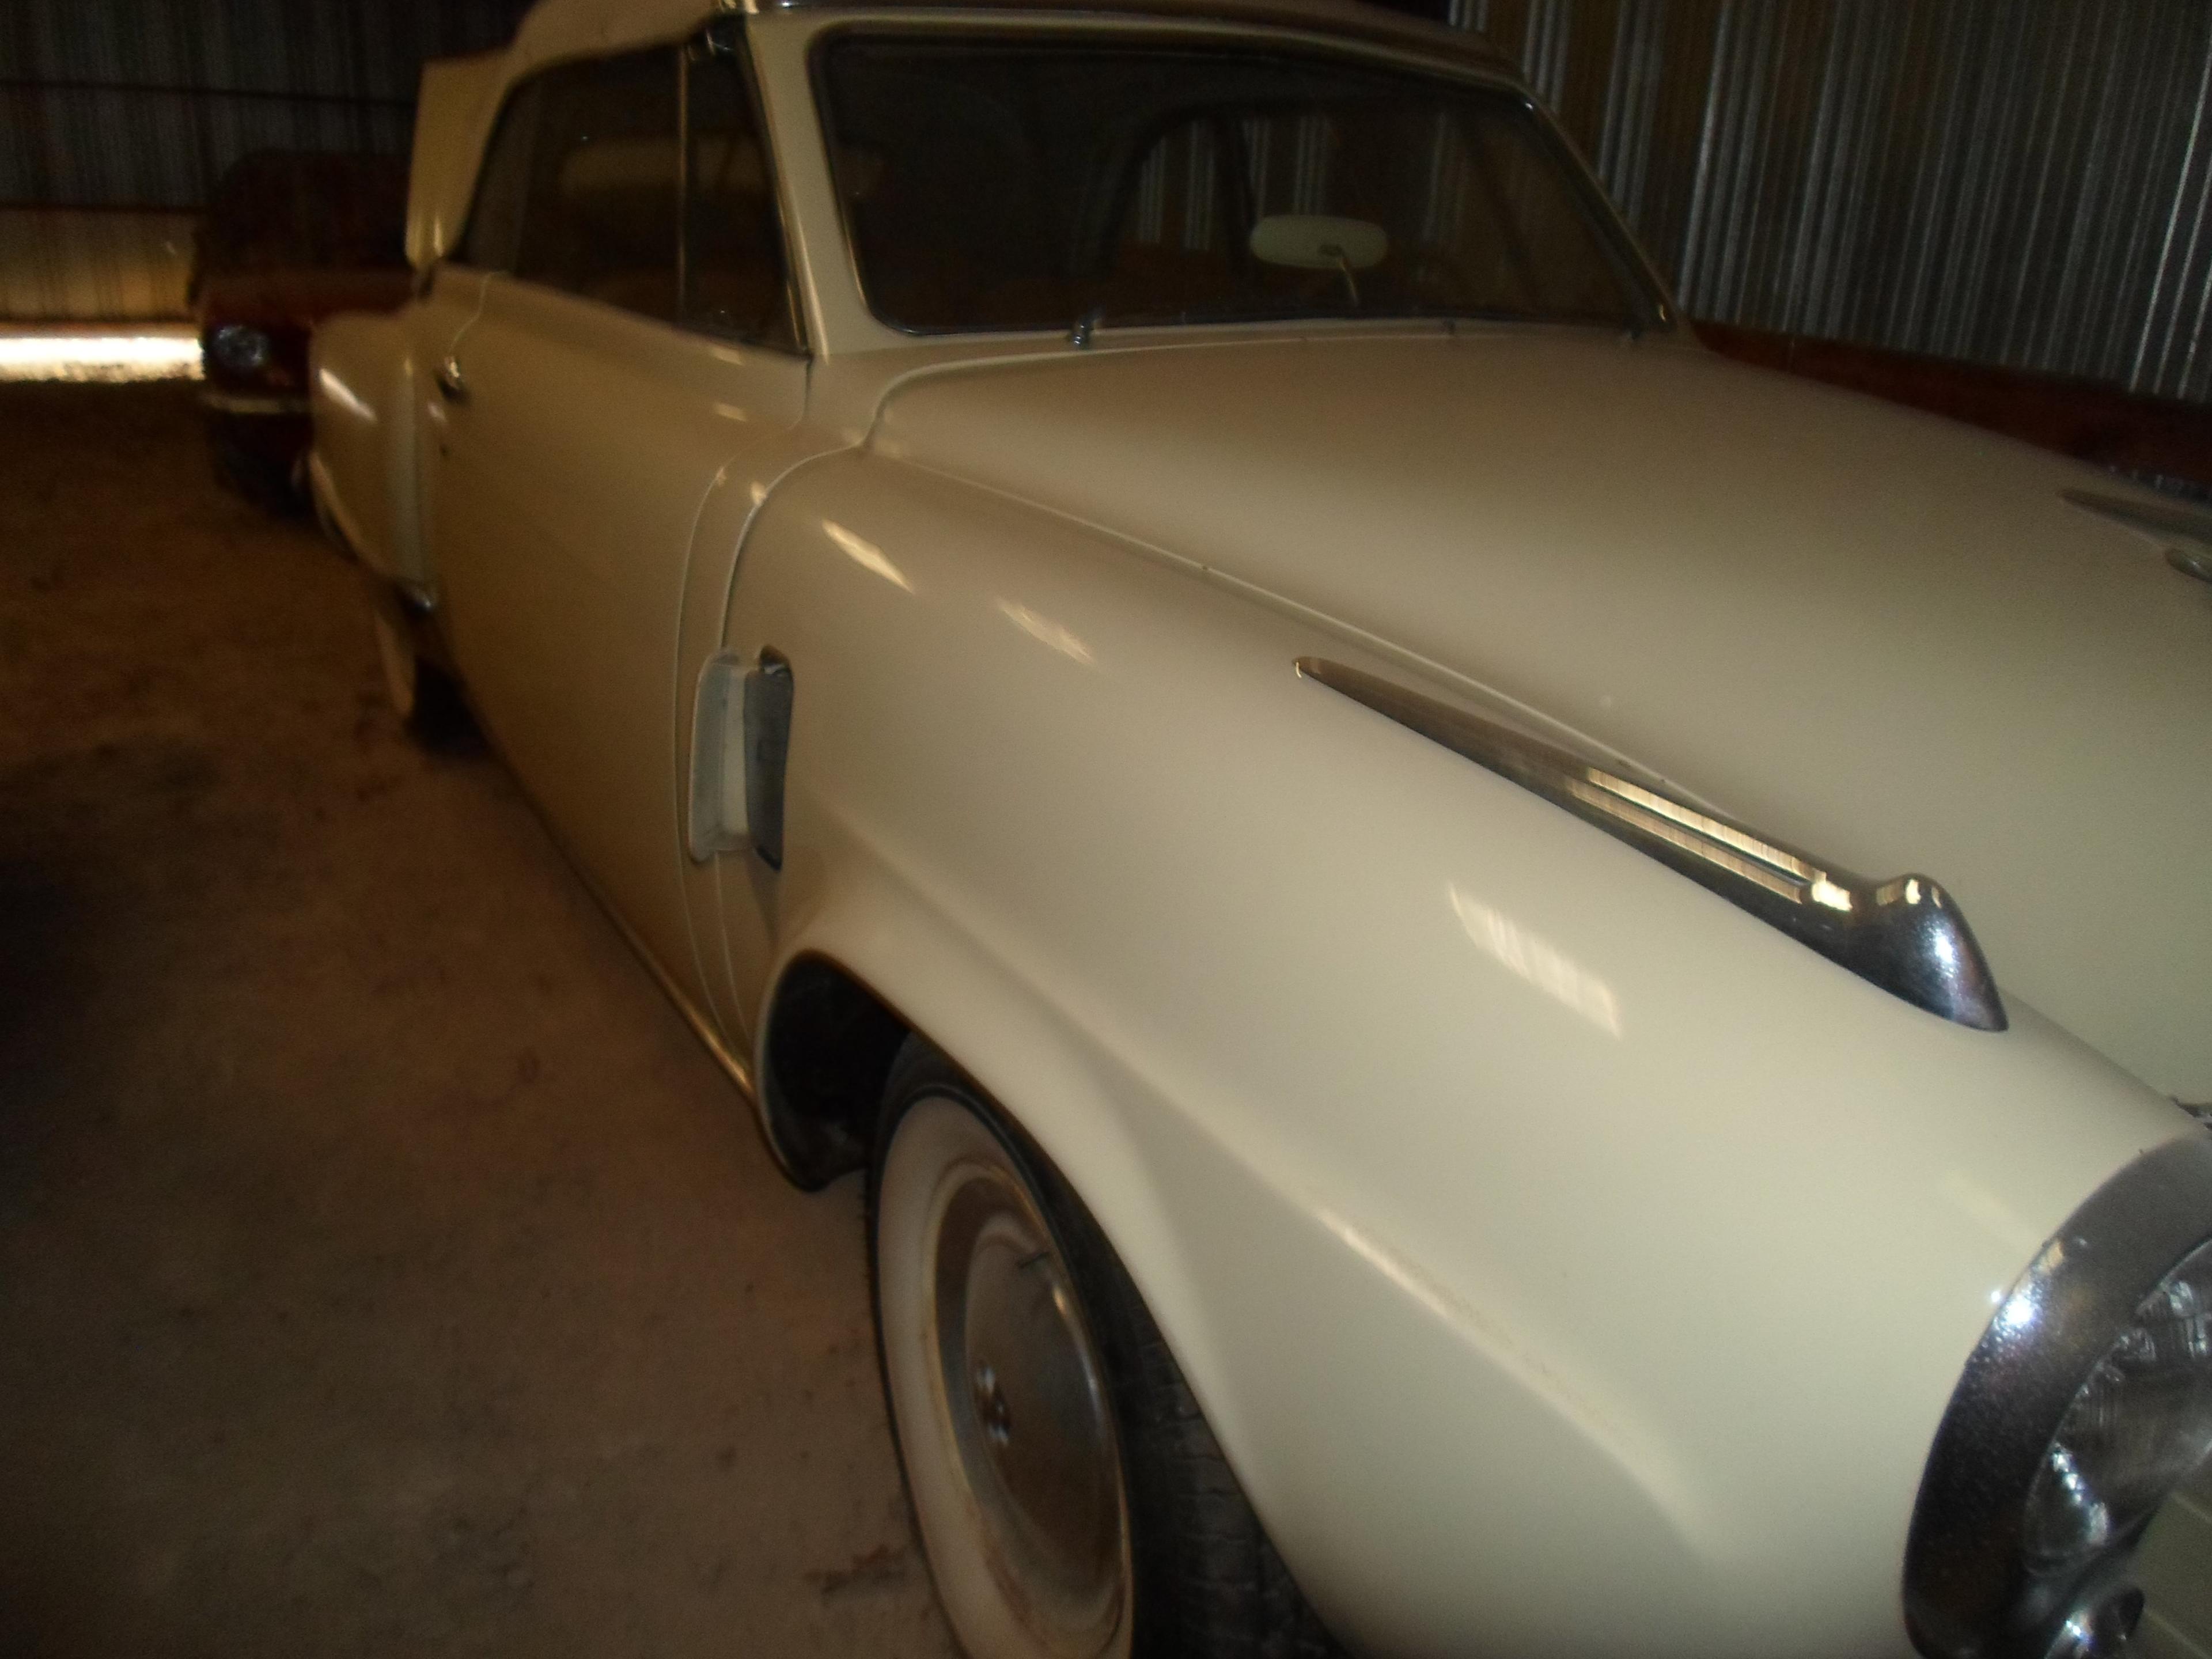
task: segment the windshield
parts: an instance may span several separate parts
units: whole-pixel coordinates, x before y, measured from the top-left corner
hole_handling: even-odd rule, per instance
[[[1637,328],[1658,311],[1587,185],[1518,94],[1343,56],[1089,34],[836,36],[818,58],[821,100],[862,287],[878,317],[907,331],[938,331],[1315,318],[1476,317]]]

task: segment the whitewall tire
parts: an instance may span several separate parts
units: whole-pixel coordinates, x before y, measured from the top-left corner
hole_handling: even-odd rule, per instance
[[[915,1037],[894,1063],[869,1178],[868,1240],[884,1382],[918,1533],[949,1624],[970,1659],[1322,1659],[1340,1654],[1294,1585],[1249,1506],[1133,1282],[1072,1188],[1018,1126],[935,1049]]]

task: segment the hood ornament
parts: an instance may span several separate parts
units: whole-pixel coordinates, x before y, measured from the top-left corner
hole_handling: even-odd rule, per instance
[[[2070,504],[2162,542],[2166,560],[2178,573],[2212,584],[2212,515],[2087,490],[2067,489],[2060,494]]]
[[[1704,811],[1647,782],[1636,781],[1546,742],[1339,663],[1300,657],[1297,672],[1520,785],[1680,872],[1859,976],[1921,1009],[1972,1029],[2002,1032],[2008,1023],[1992,973],[1955,902],[1936,882],[1913,873],[1881,880],[1866,878]]]

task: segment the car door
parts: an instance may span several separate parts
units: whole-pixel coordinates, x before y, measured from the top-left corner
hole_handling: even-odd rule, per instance
[[[431,542],[447,638],[478,716],[569,850],[678,988],[703,1000],[686,914],[676,729],[689,692],[678,685],[676,654],[688,563],[702,504],[726,465],[798,422],[806,387],[779,253],[737,282],[712,269],[728,177],[764,175],[748,92],[726,38],[556,65],[516,90],[495,133],[477,210],[497,234],[466,248],[484,270],[480,303],[454,343],[438,378],[443,422]],[[520,177],[512,223],[489,192]]]
[[[507,100],[478,174],[472,205],[453,252],[430,268],[415,303],[407,309],[409,384],[415,405],[410,426],[416,445],[416,540],[422,568],[403,571],[434,593],[437,510],[451,457],[451,413],[463,393],[455,365],[460,343],[479,314],[489,271],[510,269],[528,196],[532,148],[543,88],[543,76],[518,87]]]
[[[406,553],[395,554],[395,574],[428,592],[435,592],[434,563],[429,550],[434,544],[438,507],[449,452],[449,406],[437,389],[458,345],[477,313],[485,280],[483,273],[454,259],[434,267],[416,301],[404,313],[408,358],[403,392],[414,404],[408,426],[415,457],[414,536]],[[395,549],[404,544],[395,535]]]

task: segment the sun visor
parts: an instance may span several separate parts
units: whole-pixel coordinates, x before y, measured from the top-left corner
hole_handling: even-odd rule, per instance
[[[489,122],[491,102],[503,82],[509,56],[503,50],[433,61],[423,69],[416,122],[410,190],[406,247],[410,263],[420,270],[450,252],[459,237]]]

